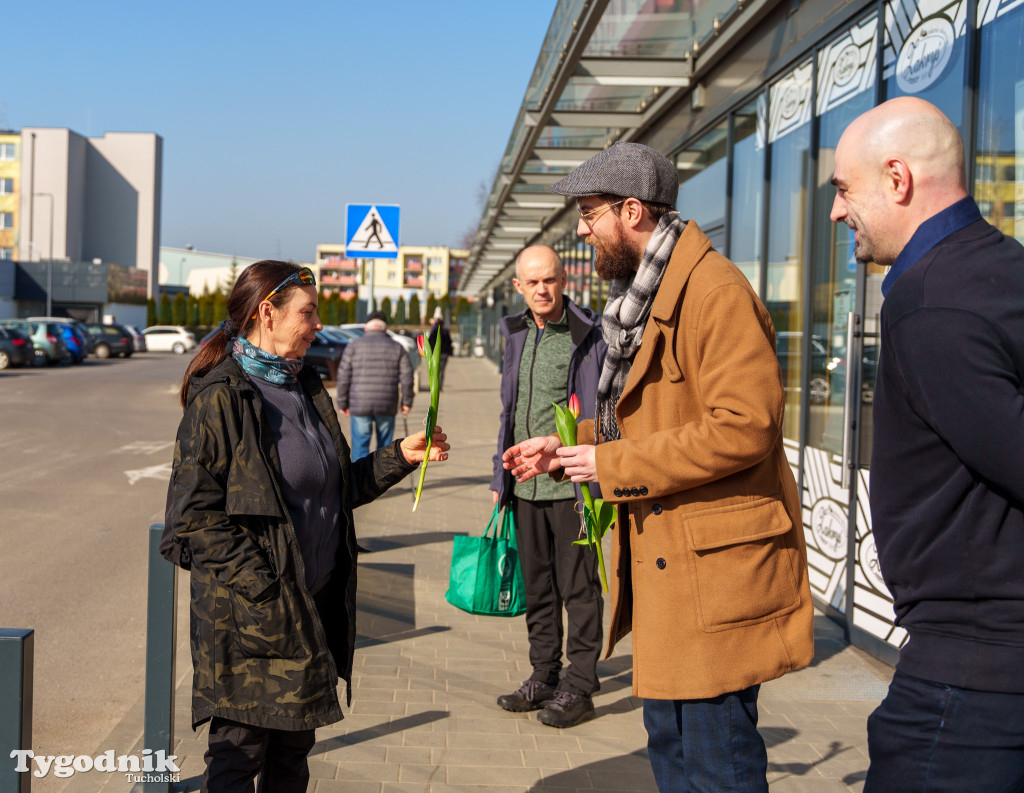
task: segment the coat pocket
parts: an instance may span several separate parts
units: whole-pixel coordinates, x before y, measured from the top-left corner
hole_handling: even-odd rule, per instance
[[[699,602],[699,615],[703,631],[714,632],[772,619],[796,609],[800,603],[800,593],[792,565],[797,554],[794,544],[785,539],[793,527],[789,516],[780,500],[771,498],[686,517],[685,525],[693,555],[694,586]]]
[[[302,654],[298,628],[288,607],[286,590],[283,586],[274,596],[263,602],[253,602],[229,589],[229,595],[236,642],[243,655],[252,658],[296,658]]]

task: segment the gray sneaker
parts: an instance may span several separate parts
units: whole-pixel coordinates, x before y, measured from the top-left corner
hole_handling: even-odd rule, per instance
[[[513,693],[499,696],[496,703],[505,710],[516,712],[524,712],[537,710],[543,707],[545,703],[553,699],[557,693],[552,687],[542,681],[528,680]]]
[[[558,728],[566,728],[574,726],[595,717],[595,710],[590,696],[563,690],[557,692],[552,701],[548,702],[538,716],[538,720],[545,725]]]

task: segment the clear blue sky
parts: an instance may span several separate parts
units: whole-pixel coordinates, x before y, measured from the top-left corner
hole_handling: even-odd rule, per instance
[[[0,87],[0,127],[63,126],[96,137],[112,130],[157,132],[164,140],[161,244],[239,255],[312,261],[319,242],[344,242],[346,203],[401,204],[403,244],[456,246],[479,219],[478,193],[482,182],[491,187],[557,0],[435,0],[283,2],[199,0],[94,2],[34,0],[7,4],[3,12],[5,78]]]

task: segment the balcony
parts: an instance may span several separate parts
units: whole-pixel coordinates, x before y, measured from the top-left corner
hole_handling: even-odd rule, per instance
[[[407,260],[405,263],[405,270],[408,272],[423,272],[423,262],[416,260]]]
[[[354,274],[326,271],[328,272],[321,271],[320,283],[325,286],[338,285],[354,285],[358,284],[358,276]]]
[[[423,287],[423,278],[414,276],[406,276],[404,283],[406,287],[421,288]]]

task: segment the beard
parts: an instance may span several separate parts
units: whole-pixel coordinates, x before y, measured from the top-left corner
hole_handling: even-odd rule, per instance
[[[600,278],[604,281],[612,281],[617,279],[630,277],[637,269],[641,260],[641,253],[618,233],[614,239],[606,242],[597,239],[594,244],[594,268]]]

